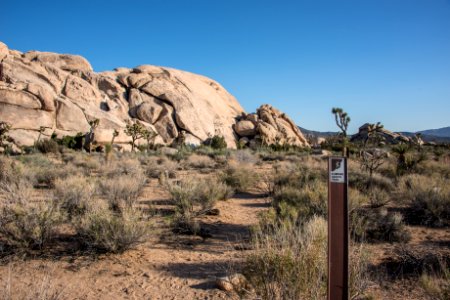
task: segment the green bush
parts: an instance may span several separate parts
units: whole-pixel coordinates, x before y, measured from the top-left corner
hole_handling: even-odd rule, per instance
[[[227,148],[227,144],[224,137],[216,135],[212,137],[210,144],[211,148],[216,149],[225,149]]]

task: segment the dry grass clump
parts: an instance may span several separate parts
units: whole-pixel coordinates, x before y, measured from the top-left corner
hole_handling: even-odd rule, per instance
[[[72,176],[65,179],[57,179],[55,182],[55,188],[54,195],[57,201],[61,203],[63,209],[67,211],[70,218],[74,215],[78,215],[82,214],[92,205],[93,197],[95,193],[95,186],[90,179],[80,175]]]
[[[87,211],[84,215],[80,216],[74,224],[81,241],[86,247],[101,251],[119,253],[131,248],[141,242],[148,235],[148,223],[143,221],[143,215],[141,211],[135,208],[127,208],[119,212],[115,212],[108,209],[96,209]]]
[[[99,191],[102,196],[106,199],[112,209],[116,211],[120,211],[125,207],[129,207],[133,206],[136,202],[142,191],[146,183],[146,179],[143,174],[137,175],[130,175],[125,174],[121,175],[115,175],[115,177],[109,178],[102,178],[99,182]]]
[[[450,181],[445,179],[432,178],[428,176],[414,175],[410,175],[402,178],[400,185],[403,197],[403,198],[409,207],[408,216],[408,221],[425,225],[437,227],[446,226],[450,226]]]
[[[232,190],[226,185],[216,179],[197,180],[187,179],[188,180],[174,181],[165,181],[164,186],[171,195],[173,203],[175,207],[175,214],[172,222],[173,230],[179,233],[195,234],[199,232],[200,227],[195,219],[199,217],[212,212],[215,205],[218,200],[225,200],[232,195]]]
[[[238,192],[247,192],[250,188],[254,188],[259,178],[257,173],[252,169],[250,165],[244,164],[237,165],[235,164],[229,164],[221,174],[221,180],[233,189]]]
[[[3,188],[1,192],[6,199],[0,208],[0,233],[8,245],[14,247],[19,248],[30,249],[43,248],[49,240],[53,237],[56,227],[65,220],[64,215],[58,203],[52,200],[46,201],[33,201],[32,196],[32,187],[28,184],[23,183],[20,185],[9,185],[7,189]]]
[[[264,299],[320,299],[326,297],[327,275],[327,223],[322,217],[313,217],[307,222],[300,226],[285,223],[275,227],[269,232],[256,232],[253,239],[254,251],[247,257],[244,272],[260,298]],[[367,286],[366,271],[366,259],[359,247],[352,247],[350,285],[351,298],[361,294]]]
[[[425,273],[420,277],[419,282],[420,286],[431,299],[442,300],[446,300],[450,299],[450,266],[443,266],[441,272],[432,271]]]
[[[196,154],[192,154],[192,155],[188,157],[186,161],[186,165],[191,168],[202,169],[206,169],[206,168],[210,169],[215,167],[215,161],[208,156],[200,155]]]

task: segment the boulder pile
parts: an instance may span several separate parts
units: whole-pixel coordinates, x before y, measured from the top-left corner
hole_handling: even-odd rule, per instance
[[[218,83],[206,77],[174,69],[149,65],[144,65],[133,68],[118,68],[113,71],[94,72],[89,62],[81,56],[47,52],[31,51],[24,53],[10,49],[0,41],[0,121],[13,125],[9,134],[16,146],[30,146],[40,137],[47,138],[54,134],[60,137],[93,131],[94,142],[100,144],[110,143],[115,129],[119,133],[113,141],[126,148],[132,139],[123,132],[127,123],[137,121],[158,134],[154,143],[169,145],[181,137],[185,143],[197,145],[217,134],[224,137],[228,147],[235,148],[238,137],[244,137],[251,140],[259,138],[269,143],[277,141],[291,141],[295,144],[302,145],[306,143],[303,136],[290,119],[276,109],[266,105],[261,107],[256,114],[249,115],[235,124],[245,113],[239,102]],[[92,129],[91,125],[94,120],[99,120],[98,126]]]
[[[246,145],[251,146],[261,144],[265,145],[278,144],[282,145],[287,144],[302,147],[309,147],[309,144],[298,127],[295,124],[286,114],[268,104],[264,104],[258,108],[256,113],[248,114],[243,113],[238,119],[237,123],[234,125],[234,129],[239,138],[239,143],[242,145]]]

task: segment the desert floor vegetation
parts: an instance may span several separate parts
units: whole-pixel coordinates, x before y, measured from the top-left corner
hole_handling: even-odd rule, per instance
[[[326,299],[327,266],[327,161],[325,155],[314,155],[299,149],[214,149],[208,146],[159,149],[133,153],[88,153],[40,144],[37,152],[16,156],[0,155],[0,299],[68,299],[129,298],[184,299]],[[430,147],[421,149],[426,155],[409,150],[405,159],[413,162],[398,161],[403,149],[394,150],[372,174],[362,168],[356,154],[349,155],[350,287],[352,299],[449,299],[450,232],[450,177],[449,150]],[[51,261],[52,267],[50,276],[46,265]],[[33,278],[44,278],[32,286]]]

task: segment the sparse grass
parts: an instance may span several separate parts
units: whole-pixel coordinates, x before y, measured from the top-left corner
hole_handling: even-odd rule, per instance
[[[143,219],[143,215],[141,211],[135,208],[127,208],[118,213],[112,211],[108,209],[100,209],[90,210],[78,218],[75,222],[75,226],[81,242],[90,248],[106,252],[119,253],[131,248],[136,245],[142,242],[149,232],[149,225]]]

